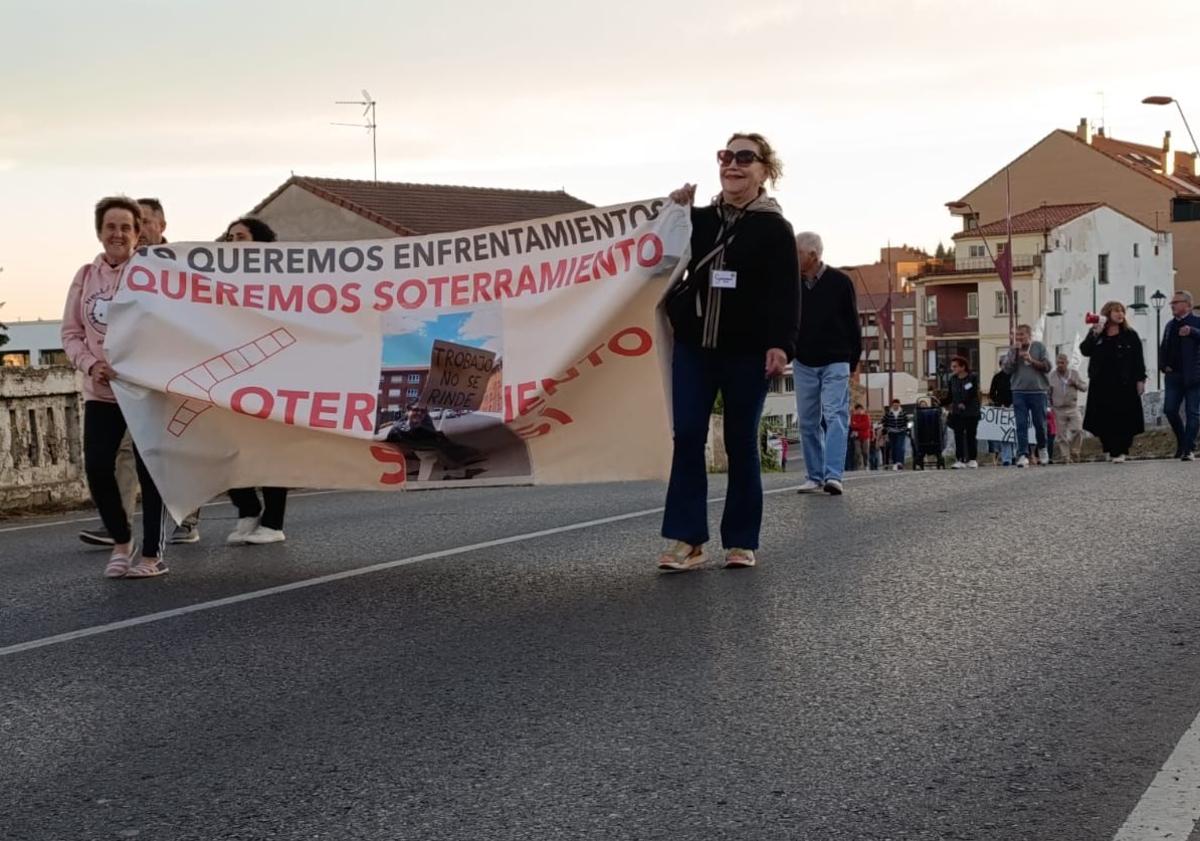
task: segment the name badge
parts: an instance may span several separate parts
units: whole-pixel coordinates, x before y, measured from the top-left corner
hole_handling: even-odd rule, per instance
[[[969,391],[973,389],[973,383],[972,383],[967,382],[964,387],[964,390]]]
[[[711,287],[721,289],[736,289],[737,283],[737,272],[730,270],[713,270],[711,273]]]

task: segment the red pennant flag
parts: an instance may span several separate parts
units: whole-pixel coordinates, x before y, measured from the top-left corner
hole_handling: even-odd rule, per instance
[[[877,311],[877,320],[881,330],[884,334],[890,337],[892,332],[892,301],[889,293],[888,299],[882,307]]]
[[[1007,296],[1011,297],[1012,291],[1012,279],[1013,269],[1011,253],[1011,242],[1008,247],[997,256],[994,262],[995,267],[1003,287]]]

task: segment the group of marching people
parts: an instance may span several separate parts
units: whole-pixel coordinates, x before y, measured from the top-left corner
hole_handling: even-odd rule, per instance
[[[166,219],[161,202],[153,198],[134,199],[113,195],[96,203],[94,217],[96,234],[103,250],[94,260],[78,269],[68,292],[62,323],[63,347],[73,366],[83,374],[85,478],[104,527],[80,532],[80,539],[87,544],[112,548],[103,574],[114,579],[159,577],[170,571],[163,557],[166,543],[196,543],[199,539],[199,511],[192,512],[168,535],[171,523],[154,482],[134,444],[111,384],[118,378],[104,351],[109,309],[124,269],[138,248],[165,244]],[[288,490],[269,488],[248,488],[231,489],[228,494],[238,513],[237,525],[225,542],[236,546],[284,541],[283,524]],[[275,241],[275,233],[264,221],[246,216],[230,223],[221,239],[228,241]],[[141,546],[133,535],[132,518],[140,485],[143,510]]]

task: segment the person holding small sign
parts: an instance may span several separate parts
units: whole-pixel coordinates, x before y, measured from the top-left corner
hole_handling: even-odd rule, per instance
[[[709,539],[705,448],[710,416],[719,392],[724,403],[724,444],[729,463],[728,486],[720,531],[727,567],[753,567],[756,561],[763,506],[758,430],[769,379],[782,374],[795,347],[799,316],[799,269],[791,227],[763,186],[769,181],[773,187],[783,168],[767,140],[759,134],[736,134],[717,153],[721,192],[707,208],[692,208],[691,260],[684,275],[668,292],[663,304],[674,334],[671,381],[674,435],[673,459],[661,535],[673,543],[657,559],[660,571],[681,572],[697,568],[706,561],[705,545]],[[696,185],[686,184],[671,194],[671,201],[692,206]]]
[[[1115,300],[1105,304],[1080,346],[1081,353],[1089,359],[1088,371],[1090,387],[1083,425],[1085,430],[1099,438],[1105,452],[1115,464],[1125,462],[1134,437],[1144,431],[1144,415],[1141,397],[1144,392],[1147,374],[1140,336],[1127,324],[1125,306]]]

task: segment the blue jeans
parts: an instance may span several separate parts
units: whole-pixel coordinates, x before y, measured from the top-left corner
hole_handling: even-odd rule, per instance
[[[1200,427],[1200,382],[1185,386],[1183,374],[1171,372],[1164,375],[1165,392],[1164,396],[1163,411],[1177,439],[1177,454],[1181,456],[1193,452]],[[1179,418],[1180,408],[1184,408],[1186,423]]]
[[[676,343],[672,363],[672,396],[674,435],[673,459],[662,527],[662,537],[700,546],[709,540],[705,449],[710,415],[719,389],[724,399],[724,444],[729,464],[727,492],[720,530],[724,548],[758,549],[763,505],[758,429],[768,386],[764,373],[764,356],[759,354],[731,354]]]
[[[848,363],[838,363],[817,367],[809,367],[793,361],[793,371],[797,408],[797,416],[804,456],[807,478],[818,483],[842,479],[845,466],[849,427],[849,387],[850,367]]]
[[[1026,455],[1028,448],[1029,415],[1032,415],[1033,425],[1038,450],[1047,449],[1046,422],[1048,396],[1046,392],[1013,391],[1013,406],[1015,417],[1015,444],[1017,456]]]
[[[895,433],[889,432],[888,436],[891,459],[890,463],[903,465],[905,460],[907,439],[908,437],[907,433]]]

